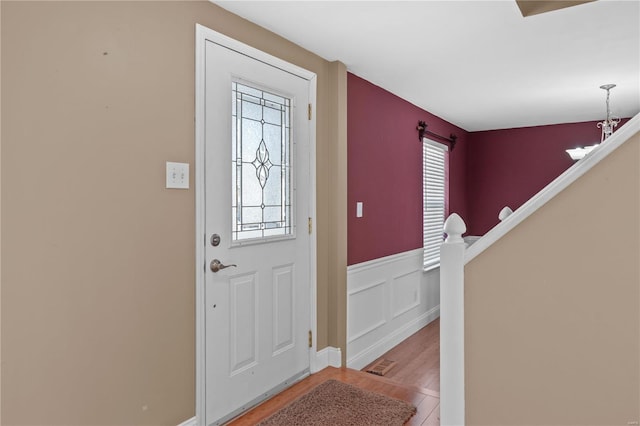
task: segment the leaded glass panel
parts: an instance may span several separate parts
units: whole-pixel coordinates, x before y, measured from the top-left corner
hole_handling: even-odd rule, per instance
[[[232,240],[237,241],[287,235],[292,234],[291,213],[292,209],[291,202],[290,125],[291,99],[237,82],[232,82]]]

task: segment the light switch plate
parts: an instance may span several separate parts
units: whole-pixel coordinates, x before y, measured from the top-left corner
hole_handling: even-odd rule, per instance
[[[356,217],[360,218],[363,217],[363,202],[357,202],[356,215]]]
[[[189,163],[166,162],[166,188],[181,189],[189,189]]]

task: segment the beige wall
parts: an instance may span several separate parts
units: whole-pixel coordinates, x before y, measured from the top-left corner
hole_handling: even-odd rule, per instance
[[[506,425],[625,425],[640,420],[640,171],[640,133],[465,267],[465,349],[467,424]]]
[[[328,327],[330,339],[327,345],[342,348],[342,363],[346,366],[346,320],[347,308],[346,303],[347,285],[345,272],[347,268],[347,186],[343,184],[347,179],[347,71],[344,63],[334,62],[330,65],[329,74],[330,86],[336,89],[331,92],[332,99],[329,103],[332,107],[330,114],[332,124],[330,128],[330,139],[332,144],[329,173],[329,186],[332,195],[325,197],[330,199],[334,204],[327,214],[329,218],[329,226],[334,236],[329,248],[329,282],[331,282],[329,299],[336,302],[329,305],[328,316]]]
[[[343,288],[346,275],[346,226],[339,220],[346,208],[346,127],[336,133],[335,126],[342,126],[343,92],[344,65],[333,64],[207,2],[2,2],[2,137],[1,180],[2,296],[2,424],[90,425],[95,424],[174,425],[194,416],[194,191],[164,190],[164,161],[194,162],[194,53],[195,23],[200,23],[318,74],[317,129],[318,347],[343,344]]]
[[[336,61],[329,64],[327,69],[328,91],[328,99],[319,106],[319,112],[327,117],[327,143],[323,150],[323,164],[318,158],[317,179],[320,184],[317,188],[318,242],[318,251],[323,254],[323,258],[318,260],[318,282],[329,284],[318,288],[318,348],[329,346],[342,348],[342,364],[346,364],[346,312],[347,224],[347,134],[346,111],[347,95],[346,90],[347,70],[344,64]]]

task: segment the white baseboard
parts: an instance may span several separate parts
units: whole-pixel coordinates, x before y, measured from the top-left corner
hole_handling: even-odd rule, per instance
[[[363,368],[410,336],[440,316],[440,307],[438,305],[400,328],[354,356],[347,360],[347,367],[359,370]]]
[[[185,421],[178,425],[176,426],[198,426],[197,418],[195,416]]]
[[[316,353],[316,358],[315,367],[313,373],[317,372],[329,366],[340,368],[342,365],[341,358],[342,360],[341,352],[341,348],[330,347],[326,347]]]
[[[342,359],[341,348],[329,347],[329,352],[329,366],[337,368],[341,368],[342,366]]]

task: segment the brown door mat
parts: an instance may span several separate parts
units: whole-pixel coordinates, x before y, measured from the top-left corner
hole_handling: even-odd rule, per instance
[[[381,376],[383,376],[393,368],[398,362],[392,360],[386,359],[382,359],[366,370],[366,372]]]
[[[364,390],[352,385],[335,380],[327,380],[292,402],[258,424],[258,426],[271,426],[294,425],[317,426],[381,425],[388,426],[403,426],[416,412],[416,407],[407,402],[369,391]]]

